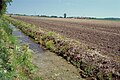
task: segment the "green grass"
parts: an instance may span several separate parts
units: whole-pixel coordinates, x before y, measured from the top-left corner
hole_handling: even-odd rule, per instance
[[[32,63],[32,55],[29,49],[26,45],[20,46],[17,44],[17,39],[13,36],[11,35],[12,31],[13,30],[9,29],[9,24],[2,16],[0,19],[0,80],[27,80],[31,78],[34,79],[33,75],[31,74],[35,74],[33,73],[37,70],[37,66],[36,68]],[[36,80],[40,80],[42,79],[38,79]]]

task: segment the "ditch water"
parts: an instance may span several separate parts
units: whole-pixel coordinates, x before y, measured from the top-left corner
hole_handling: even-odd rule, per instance
[[[18,42],[20,45],[27,44],[29,46],[29,50],[30,49],[35,53],[43,53],[44,51],[39,44],[35,43],[31,38],[26,35],[20,30],[14,26],[12,25],[10,25],[10,27],[12,30],[12,35],[16,37],[17,37]]]

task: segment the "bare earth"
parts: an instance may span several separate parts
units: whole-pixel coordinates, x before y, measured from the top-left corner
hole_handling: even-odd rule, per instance
[[[29,23],[34,24],[39,27],[43,27],[42,28],[50,30],[58,33],[70,38],[75,39],[84,43],[88,45],[89,45],[90,48],[94,48],[100,50],[102,55],[103,54],[111,57],[112,57],[119,60],[120,58],[120,22],[110,21],[94,20],[75,19],[68,19],[52,18],[46,18],[34,17],[30,17],[20,16],[18,17],[16,16],[12,17]]]
[[[52,53],[48,51],[44,52],[42,55],[42,53],[38,53],[33,55],[33,63],[40,69],[37,71],[37,75],[40,76],[45,80],[84,80],[84,79],[80,77],[79,70],[74,66],[66,61],[66,60],[59,56],[55,56],[57,55],[54,53]]]

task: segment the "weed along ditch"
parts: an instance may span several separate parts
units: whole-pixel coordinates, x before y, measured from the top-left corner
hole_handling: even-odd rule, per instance
[[[40,45],[34,42],[34,40],[29,37],[20,30],[14,26],[12,25],[10,25],[10,27],[12,30],[12,35],[16,37],[18,41],[18,44],[22,46],[22,45],[26,44],[24,45],[28,45],[29,49],[33,51],[32,53],[34,54],[32,54],[33,58],[33,63],[38,67],[37,76],[39,76],[46,80],[85,80],[83,79],[79,76],[79,72],[77,68],[71,64],[69,63],[61,57],[56,55],[56,54],[43,49]]]
[[[100,54],[100,52],[98,50],[94,49],[88,47],[88,45],[83,43],[66,37],[51,31],[36,26],[32,24],[26,23],[22,21],[8,17],[6,17],[7,20],[22,31],[27,35],[31,37],[36,43],[33,43],[37,46],[38,46],[37,48],[32,48],[36,46],[32,45],[32,46],[30,45],[29,47],[31,46],[31,49],[33,49],[33,51],[39,49],[40,46],[38,45],[41,45],[47,49],[48,50],[44,51],[40,48],[40,53],[44,53],[42,55],[40,54],[33,54],[33,62],[38,66],[39,70],[37,74],[42,76],[44,79],[49,80],[79,80],[83,78],[87,78],[89,80],[119,80],[120,78],[120,62],[115,60],[112,58],[106,55]],[[24,42],[29,45],[31,42],[29,40],[27,43],[23,40],[25,39],[20,39]],[[30,38],[26,37],[28,38],[24,40],[28,40]],[[49,50],[51,51],[46,51]],[[39,44],[36,44],[37,43]],[[39,50],[38,51],[39,53]],[[60,56],[57,56],[58,55]],[[61,56],[63,57],[60,57]]]

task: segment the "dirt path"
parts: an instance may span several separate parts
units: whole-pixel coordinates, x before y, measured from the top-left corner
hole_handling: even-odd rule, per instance
[[[80,79],[79,71],[76,67],[69,63],[64,59],[62,57],[58,56],[54,53],[52,53],[48,51],[44,52],[46,53],[40,54],[42,53],[38,54],[34,54],[33,57],[33,63],[38,66],[39,70],[37,74],[37,75],[42,76],[43,79],[46,80],[85,80],[81,78]]]

